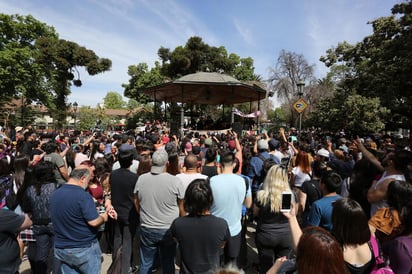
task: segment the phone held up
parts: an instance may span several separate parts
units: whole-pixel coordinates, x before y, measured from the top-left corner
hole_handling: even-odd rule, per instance
[[[292,196],[292,192],[287,191],[283,191],[285,192],[282,192],[281,210],[281,212],[289,212],[291,210]]]

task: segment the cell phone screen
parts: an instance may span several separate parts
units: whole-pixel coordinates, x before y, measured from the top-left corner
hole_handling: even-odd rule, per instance
[[[283,211],[287,212],[290,211],[291,207],[292,197],[292,193],[288,192],[284,192],[283,194],[282,192],[282,198],[281,209],[282,213]]]

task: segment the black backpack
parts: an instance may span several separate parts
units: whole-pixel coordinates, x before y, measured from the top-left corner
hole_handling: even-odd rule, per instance
[[[270,153],[268,158],[264,158],[263,155],[259,154],[258,156],[263,162],[261,174],[258,181],[263,182],[270,168],[274,165],[278,164],[276,161],[275,156],[271,154]]]

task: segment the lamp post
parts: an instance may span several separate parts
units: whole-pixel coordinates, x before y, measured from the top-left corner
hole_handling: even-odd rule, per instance
[[[77,109],[78,105],[77,102],[75,102],[73,103],[74,117],[74,129],[76,129],[76,123]]]
[[[305,85],[305,83],[303,81],[299,81],[297,84],[298,89],[298,93],[299,99],[302,97],[303,93],[303,88]],[[301,134],[301,126],[302,116],[302,112],[300,112],[299,115],[299,137]]]

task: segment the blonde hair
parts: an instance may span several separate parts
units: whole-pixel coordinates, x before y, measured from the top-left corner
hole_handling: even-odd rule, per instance
[[[273,165],[269,170],[265,179],[262,186],[262,189],[257,192],[257,201],[263,206],[270,206],[271,212],[280,212],[282,193],[284,191],[291,191],[288,180],[287,170],[278,165]],[[292,202],[295,202],[294,196],[292,194]]]

